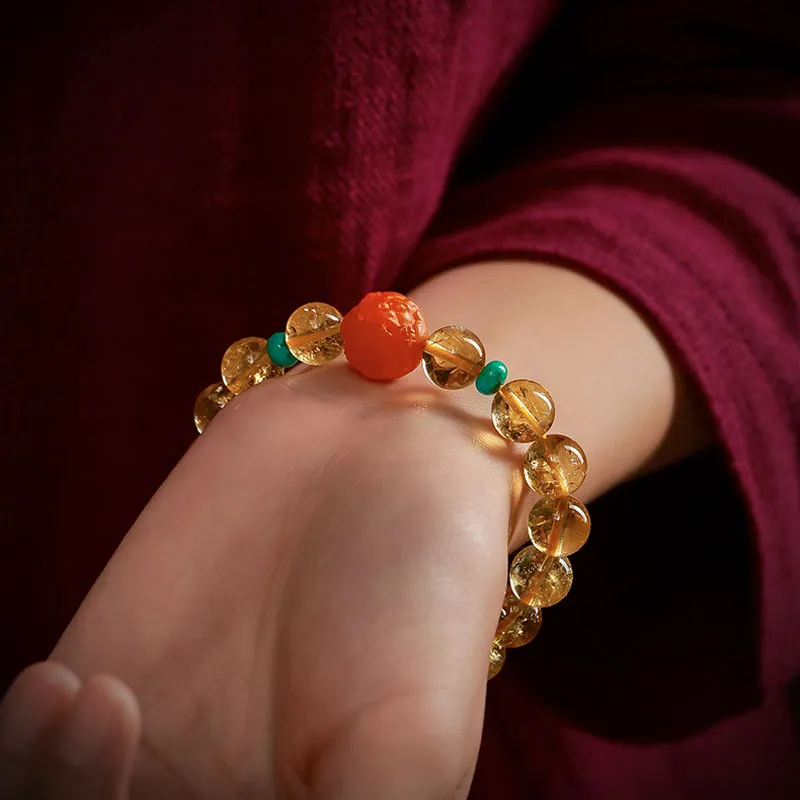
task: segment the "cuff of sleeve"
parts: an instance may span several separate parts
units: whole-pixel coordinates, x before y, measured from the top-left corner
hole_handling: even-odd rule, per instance
[[[672,162],[673,155],[643,154],[640,164],[605,154],[562,172],[515,175],[513,185],[491,184],[462,194],[454,216],[460,224],[435,230],[413,256],[402,279],[407,290],[445,269],[479,261],[518,258],[572,266],[613,289],[633,303],[660,329],[705,397],[753,523],[759,566],[762,686],[769,692],[783,685],[800,663],[800,646],[792,631],[800,630],[800,605],[795,598],[800,584],[800,544],[787,528],[787,520],[800,519],[799,436],[791,415],[800,398],[800,346],[780,320],[787,308],[774,302],[774,283],[762,280],[766,268],[774,269],[775,248],[763,247],[764,230],[748,215],[744,223],[740,209],[713,189],[681,173],[686,161]],[[748,231],[750,236],[737,242],[727,238],[726,231]],[[481,219],[481,209],[500,209],[492,217]],[[521,187],[537,186],[534,199]]]

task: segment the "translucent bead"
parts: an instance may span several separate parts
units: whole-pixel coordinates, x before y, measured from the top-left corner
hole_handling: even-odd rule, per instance
[[[557,434],[536,439],[529,449],[525,459],[524,472],[528,484],[534,492],[547,497],[558,497],[573,493],[581,486],[585,478],[587,467],[586,457],[581,447],[571,438]]]
[[[425,343],[422,357],[424,373],[432,383],[440,388],[451,390],[462,389],[474,382],[483,369],[485,362],[485,349],[479,338],[468,329],[458,326],[447,326],[434,331]]]
[[[269,378],[283,375],[284,369],[274,364],[269,358],[266,347],[267,343],[265,339],[258,337],[247,337],[237,341],[228,348],[223,357],[221,367],[222,378],[225,385],[235,394],[239,394],[247,389],[260,383]]]
[[[424,346],[428,336],[428,327],[420,308],[413,300],[396,292],[373,292],[366,295],[359,304],[346,315],[342,325],[345,353],[351,367],[369,380],[388,381],[398,379],[412,372],[420,363]]]
[[[551,556],[568,556],[578,551],[587,541],[590,531],[590,518],[586,507],[575,497],[567,496],[555,499],[544,497],[533,506],[528,519],[528,531],[531,542],[538,550]]]
[[[565,597],[572,585],[573,575],[570,563],[566,558],[557,558],[548,556],[532,546],[527,546],[518,552],[512,562],[509,572],[509,585],[514,595],[523,603],[541,608],[554,605]]]
[[[514,442],[531,442],[538,437],[543,436],[552,425],[555,413],[554,403],[546,389],[536,382],[527,380],[515,380],[506,384],[495,394],[492,404],[492,421],[497,431],[505,438]]]
[[[222,383],[215,383],[205,388],[197,397],[194,406],[194,422],[198,433],[202,433],[216,415],[235,395]]]
[[[329,304],[316,302],[303,305],[294,311],[287,322],[285,333],[286,345],[294,357],[305,364],[320,366],[335,359],[342,353],[343,345],[340,330],[343,317],[339,311]]]
[[[532,641],[538,633],[542,623],[542,614],[540,608],[528,605],[519,601],[509,588],[506,594],[500,619],[494,639],[495,643],[505,647],[520,647]]]
[[[498,674],[504,665],[506,658],[506,649],[498,644],[493,643],[490,650],[488,674],[488,680],[490,680]]]

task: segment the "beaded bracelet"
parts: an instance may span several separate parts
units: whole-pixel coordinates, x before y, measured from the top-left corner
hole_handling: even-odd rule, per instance
[[[548,433],[555,416],[554,402],[545,387],[531,380],[506,381],[508,371],[503,361],[486,362],[483,344],[473,332],[457,325],[440,328],[430,335],[420,308],[411,299],[394,292],[371,292],[346,317],[328,303],[311,303],[300,307],[290,316],[284,332],[275,333],[267,340],[257,337],[244,338],[231,345],[222,357],[221,382],[212,384],[199,394],[194,407],[194,421],[199,434],[233,397],[297,364],[320,365],[331,362],[344,352],[351,366],[370,380],[384,381],[397,379],[413,371],[421,362],[426,376],[435,386],[449,390],[461,389],[473,383],[482,395],[492,396],[491,417],[495,429],[505,439],[515,443],[530,443],[524,462],[524,478],[531,489],[541,497],[529,513],[528,532],[531,544],[518,551],[511,561],[507,589],[490,652],[488,675],[489,680],[502,669],[508,648],[530,643],[541,628],[542,610],[564,599],[573,582],[572,568],[568,558],[585,544],[591,527],[587,509],[573,494],[583,482],[587,467],[586,455],[577,443],[564,435]]]

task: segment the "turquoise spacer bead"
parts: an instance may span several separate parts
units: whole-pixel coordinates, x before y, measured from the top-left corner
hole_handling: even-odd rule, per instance
[[[508,370],[506,366],[502,361],[494,360],[485,365],[479,374],[475,382],[476,390],[484,395],[493,395],[503,386],[508,374]]]
[[[298,363],[298,359],[293,356],[286,343],[284,332],[276,332],[267,339],[267,353],[272,362],[279,366],[288,368]]]

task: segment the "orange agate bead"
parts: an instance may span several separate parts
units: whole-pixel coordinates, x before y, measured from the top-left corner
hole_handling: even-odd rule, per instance
[[[341,326],[341,335],[344,342],[345,355],[353,368],[368,379],[380,381],[387,381],[401,378],[415,369],[422,359],[423,348],[428,336],[428,327],[420,308],[410,299],[396,292],[375,292],[369,294],[344,317]]]

